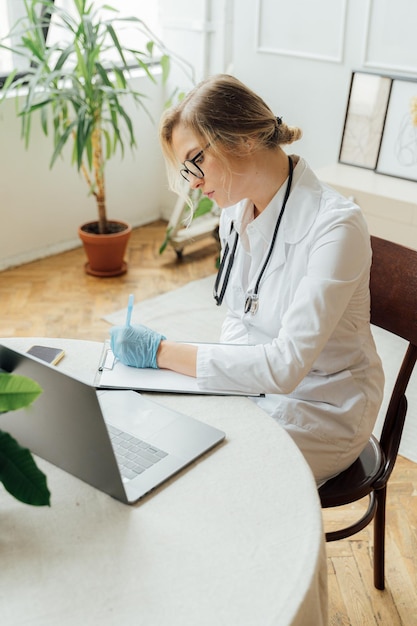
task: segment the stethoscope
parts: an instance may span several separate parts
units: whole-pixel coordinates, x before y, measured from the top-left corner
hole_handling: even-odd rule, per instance
[[[293,175],[293,165],[291,157],[288,157],[289,163],[289,173],[287,186],[281,209],[277,220],[269,249],[264,263],[256,281],[254,289],[247,292],[245,300],[244,311],[245,314],[250,313],[254,316],[258,310],[259,302],[259,289],[261,280],[271,257],[280,225],[290,193]],[[236,230],[234,241],[229,255],[230,246],[228,241],[226,244],[215,282],[213,291],[213,295],[217,305],[221,306],[229,280],[233,264],[239,236]],[[227,267],[220,291],[218,291],[223,274],[227,259],[228,259]],[[234,231],[234,223],[232,222],[229,235]]]

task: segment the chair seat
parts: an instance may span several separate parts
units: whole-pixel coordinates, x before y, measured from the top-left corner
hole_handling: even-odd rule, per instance
[[[326,482],[319,490],[322,508],[326,508],[344,505],[362,498],[369,494],[372,490],[375,480],[378,476],[384,463],[384,455],[376,438],[372,435],[365,448],[355,462],[344,471]]]

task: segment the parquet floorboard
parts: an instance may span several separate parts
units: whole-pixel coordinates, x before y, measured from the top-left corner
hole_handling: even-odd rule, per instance
[[[43,336],[101,340],[108,335],[109,325],[100,318],[126,305],[129,293],[134,293],[136,302],[178,287],[192,280],[207,276],[215,272],[216,244],[209,239],[185,249],[182,263],[177,262],[176,253],[169,248],[161,256],[158,251],[163,239],[165,223],[159,222],[133,230],[127,257],[130,270],[122,277],[101,279],[90,276],[84,273],[85,254],[80,248],[5,271],[0,273],[0,295],[2,306],[0,325],[0,336]]]
[[[174,289],[186,283],[215,273],[216,244],[209,239],[185,248],[183,260],[178,263],[174,250],[168,249],[160,256],[158,250],[163,239],[165,223],[161,221],[138,228],[133,231],[128,254],[129,270],[127,274],[118,278],[100,279],[89,276],[83,272],[84,251],[80,248],[5,271],[0,272],[0,337],[13,336],[42,336],[87,339],[101,341],[108,336],[108,325],[101,317],[127,305],[128,294],[133,292],[137,301]],[[386,570],[386,588],[384,593],[373,588],[372,557],[372,525],[348,540],[327,544],[329,593],[329,625],[334,626],[415,626],[417,621],[417,465],[399,456],[389,487],[387,509]],[[323,514],[326,529],[333,528],[356,516],[363,502],[336,510],[325,510]]]

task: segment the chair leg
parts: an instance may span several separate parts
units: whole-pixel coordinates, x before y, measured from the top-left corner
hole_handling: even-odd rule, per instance
[[[382,488],[375,491],[377,503],[376,511],[374,521],[374,585],[377,589],[384,590],[385,586],[384,578],[385,570],[385,525],[386,503],[386,495],[387,489],[386,485]]]

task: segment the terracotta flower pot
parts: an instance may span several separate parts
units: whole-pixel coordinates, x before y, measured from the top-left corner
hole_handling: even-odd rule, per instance
[[[78,232],[80,238],[83,243],[88,260],[85,266],[86,273],[98,277],[110,277],[122,275],[127,272],[127,264],[124,257],[132,229],[130,225],[125,222],[112,220],[108,223],[113,232],[106,234],[98,234],[97,222],[89,222],[80,226]]]

